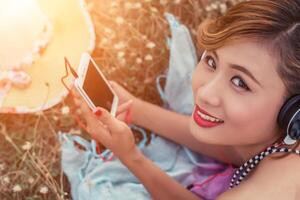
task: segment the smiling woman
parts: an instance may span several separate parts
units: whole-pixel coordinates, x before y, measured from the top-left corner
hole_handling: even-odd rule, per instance
[[[226,15],[218,18],[208,20],[201,24],[198,35],[198,44],[200,48],[205,50],[193,76],[193,88],[196,107],[190,125],[191,134],[198,140],[206,143],[231,146],[241,159],[240,164],[248,160],[236,174],[238,181],[234,182],[237,186],[257,164],[266,156],[277,151],[261,152],[265,147],[292,145],[279,151],[298,154],[300,115],[299,117],[300,107],[300,58],[299,54],[300,46],[299,36],[300,32],[300,1],[290,1],[286,0],[278,1],[263,0],[240,3],[228,11]],[[227,193],[222,197],[230,198],[239,197],[245,199],[243,195],[254,189],[252,184],[263,177],[273,179],[279,179],[276,173],[266,175],[266,165],[272,166],[275,161],[266,159],[253,176],[250,180],[245,182],[241,188]],[[279,161],[278,165],[282,162],[289,162],[299,166],[300,159],[290,156]],[[282,193],[278,192],[273,196],[266,195],[263,199],[281,198]],[[286,177],[293,176],[292,165],[285,170],[291,172],[284,173]],[[211,121],[222,120],[224,123],[208,122],[212,126],[208,126],[202,121]],[[285,185],[290,185],[287,180],[282,180]],[[298,182],[290,187],[298,187]],[[253,167],[247,168],[253,161]],[[290,197],[295,197],[295,191]],[[275,188],[278,184],[271,184]],[[254,158],[256,154],[260,156]]]
[[[296,173],[299,169],[300,164],[298,144],[300,139],[300,28],[300,0],[254,0],[241,3],[231,8],[224,16],[206,21],[200,26],[198,38],[199,46],[205,51],[193,74],[192,83],[195,104],[193,114],[189,117],[179,115],[150,104],[134,97],[117,84],[112,84],[122,103],[132,99],[131,108],[132,122],[136,124],[155,131],[160,135],[203,154],[228,163],[229,167],[216,178],[216,176],[203,183],[211,181],[209,187],[203,188],[202,175],[207,172],[207,168],[197,168],[190,173],[198,180],[193,180],[191,184],[182,186],[160,169],[149,159],[144,156],[132,143],[132,134],[125,124],[111,117],[104,111],[101,116],[95,117],[88,109],[84,114],[94,138],[112,150],[121,161],[142,183],[154,199],[245,199],[300,199],[300,176]],[[283,155],[291,155],[274,160],[272,154]],[[220,156],[225,154],[227,158]]]
[[[280,135],[277,129],[276,122],[277,114],[284,100],[285,86],[276,71],[276,62],[264,47],[254,42],[242,41],[229,44],[216,50],[214,53],[207,51],[195,71],[193,79],[193,88],[196,105],[207,113],[216,118],[223,120],[225,122],[212,129],[206,130],[190,129],[195,136],[205,142],[226,145],[257,145],[262,147],[270,144],[277,140]],[[237,134],[237,130],[243,130],[243,134]],[[233,66],[245,66],[243,67],[231,67]],[[191,127],[195,127],[193,122]],[[222,135],[218,134],[222,131]]]

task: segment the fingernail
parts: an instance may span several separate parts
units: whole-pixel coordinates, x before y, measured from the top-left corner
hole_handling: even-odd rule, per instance
[[[99,117],[101,116],[102,112],[99,108],[96,108],[96,110],[94,112],[95,115]]]

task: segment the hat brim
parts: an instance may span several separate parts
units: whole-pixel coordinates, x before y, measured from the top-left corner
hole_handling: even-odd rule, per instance
[[[0,113],[31,113],[47,109],[59,103],[66,96],[68,92],[61,83],[61,79],[66,73],[64,65],[64,57],[67,57],[74,69],[78,67],[81,55],[84,52],[90,52],[94,49],[95,41],[95,33],[91,19],[88,13],[84,8],[84,2],[81,0],[38,0],[42,10],[49,18],[53,27],[53,33],[50,41],[40,57],[36,60],[32,66],[25,70],[31,77],[32,81],[29,87],[25,89],[20,89],[12,88],[5,97],[1,108],[0,109]]]

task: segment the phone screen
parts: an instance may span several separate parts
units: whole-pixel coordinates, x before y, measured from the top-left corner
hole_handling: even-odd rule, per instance
[[[113,101],[114,95],[102,77],[97,70],[97,66],[91,61],[90,60],[89,65],[86,74],[86,76],[83,84],[83,88],[86,93],[95,106],[103,107],[109,111],[111,110],[112,103]]]

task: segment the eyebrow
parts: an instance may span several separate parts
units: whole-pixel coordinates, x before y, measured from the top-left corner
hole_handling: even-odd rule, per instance
[[[239,65],[234,64],[230,64],[228,65],[232,68],[240,71],[247,75],[255,82],[259,85],[261,86],[261,85],[255,78],[251,72],[244,67]],[[217,59],[218,61],[219,59],[219,58],[216,52],[217,51],[211,51]]]

